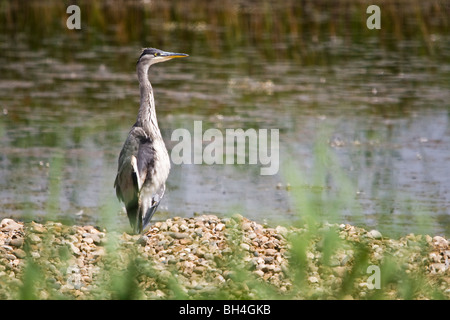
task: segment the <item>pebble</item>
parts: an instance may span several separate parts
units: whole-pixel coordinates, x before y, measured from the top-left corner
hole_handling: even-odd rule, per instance
[[[23,238],[13,238],[15,239],[10,239],[12,240],[8,243],[12,246],[19,248],[23,245],[24,241]]]
[[[34,234],[30,234],[28,238],[29,238],[30,242],[34,244],[39,243],[41,242],[41,238],[38,235]]]
[[[432,238],[433,244],[437,247],[441,249],[447,249],[448,247],[448,241],[444,238],[440,236],[436,236]]]
[[[220,223],[216,225],[215,230],[217,231],[221,231],[225,228],[225,224],[221,223]]]
[[[43,233],[47,231],[42,224],[37,224],[39,223],[32,222],[31,228],[32,226],[32,231],[38,233]]]
[[[175,239],[183,239],[188,237],[189,235],[186,233],[175,232],[171,232],[170,231],[169,236]]]
[[[377,230],[372,230],[368,232],[368,236],[374,239],[382,239],[382,234]]]
[[[15,249],[13,252],[16,257],[22,259],[24,259],[26,256],[26,252],[24,250],[20,249]]]
[[[250,246],[249,245],[245,243],[241,243],[240,246],[243,250],[249,251],[250,250]]]
[[[441,263],[433,263],[432,265],[431,263],[430,269],[431,273],[435,273],[433,274],[440,273],[444,273],[448,268],[449,267],[445,265],[447,264]]]
[[[22,228],[23,226],[20,224],[11,219],[6,218],[2,220],[0,224],[0,228],[4,231],[8,232],[18,230]]]

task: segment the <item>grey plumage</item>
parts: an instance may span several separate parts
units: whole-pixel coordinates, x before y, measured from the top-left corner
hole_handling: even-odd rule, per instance
[[[137,71],[140,88],[140,106],[136,122],[131,129],[120,153],[118,161],[118,170],[114,185],[117,197],[124,202],[130,223],[135,233],[141,233],[149,223],[153,215],[156,211],[165,191],[165,183],[170,170],[170,160],[157,121],[152,87],[148,78],[148,71],[151,65],[157,63],[180,57],[186,57],[186,54],[166,52],[152,48],[145,48],[142,53],[137,63]]]

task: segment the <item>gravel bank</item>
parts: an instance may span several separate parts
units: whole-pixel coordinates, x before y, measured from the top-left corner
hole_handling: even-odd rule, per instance
[[[24,223],[4,218],[0,224],[0,299],[14,299],[28,297],[38,299],[73,298],[77,299],[144,298],[235,298],[258,299],[281,297],[289,298],[356,299],[376,297],[377,289],[371,289],[366,270],[368,265],[380,266],[382,278],[382,298],[404,298],[401,292],[404,281],[396,278],[400,274],[416,280],[420,287],[430,287],[439,292],[439,297],[450,298],[449,243],[444,237],[411,234],[396,240],[384,238],[380,232],[342,224],[338,225],[325,224],[314,227],[314,232],[308,229],[263,226],[238,215],[224,220],[210,214],[193,218],[175,218],[156,223],[142,237],[99,230],[92,226],[67,226],[57,222],[37,223]],[[425,299],[436,297],[429,291],[418,288],[410,298]]]

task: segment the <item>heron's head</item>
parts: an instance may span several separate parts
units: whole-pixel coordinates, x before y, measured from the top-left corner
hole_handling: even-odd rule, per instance
[[[149,66],[153,64],[170,60],[174,58],[181,58],[186,57],[189,55],[182,53],[178,53],[168,52],[153,48],[145,48],[142,52],[137,63],[143,63]]]

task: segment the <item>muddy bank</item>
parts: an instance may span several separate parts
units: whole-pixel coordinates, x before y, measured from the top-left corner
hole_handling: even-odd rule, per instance
[[[192,218],[175,218],[156,223],[142,237],[99,230],[92,226],[68,226],[57,222],[35,223],[24,223],[10,219],[2,219],[0,226],[0,299],[18,299],[27,297],[37,299],[59,298],[94,299],[125,298],[129,299],[218,298],[260,299],[282,297],[290,299],[305,298],[332,299],[401,298],[426,299],[450,297],[449,242],[444,237],[411,234],[399,239],[388,239],[375,229],[369,231],[350,225],[323,224],[307,228],[266,227],[239,215],[222,219],[211,214]],[[370,288],[373,283],[367,270],[370,265],[379,267],[382,281],[380,289]],[[417,288],[412,288],[410,296],[405,296],[402,290],[405,281],[417,282]]]

